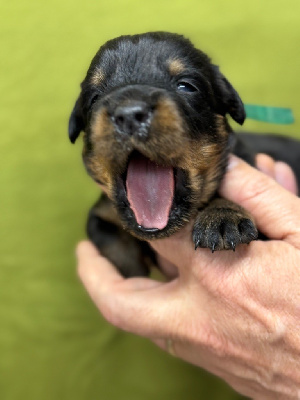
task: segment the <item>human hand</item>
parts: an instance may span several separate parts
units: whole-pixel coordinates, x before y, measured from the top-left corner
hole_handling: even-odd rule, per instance
[[[191,239],[192,225],[187,226],[173,237],[155,241],[151,244],[169,266],[175,266],[177,276],[169,282],[164,283],[145,278],[123,279],[111,264],[88,242],[81,243],[78,249],[79,265],[79,274],[90,295],[105,318],[119,328],[150,338],[162,348],[172,350],[178,357],[195,364],[221,377],[240,393],[258,399],[295,399],[300,397],[300,321],[300,275],[298,270],[300,263],[300,200],[282,188],[269,178],[234,157],[230,170],[226,175],[221,191],[224,197],[239,203],[252,213],[260,230],[272,240],[265,242],[253,242],[248,246],[239,246],[235,252],[220,252],[212,254],[206,249],[194,251]]]

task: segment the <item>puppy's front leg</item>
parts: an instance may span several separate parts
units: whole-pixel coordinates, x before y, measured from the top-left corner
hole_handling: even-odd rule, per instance
[[[99,200],[90,211],[87,223],[87,232],[90,239],[99,250],[101,254],[110,260],[118,269],[124,277],[139,276],[144,276],[148,275],[150,266],[155,264],[155,258],[154,253],[148,244],[135,238],[124,230],[114,209],[109,199],[103,194]]]
[[[231,249],[234,250],[238,244],[247,243],[247,244],[253,240],[257,239],[258,233],[251,215],[244,209],[238,205],[225,199],[220,198],[216,198],[210,202],[209,205],[199,211],[195,223],[193,231],[193,239],[195,247],[210,248],[213,252],[216,250],[227,250]]]

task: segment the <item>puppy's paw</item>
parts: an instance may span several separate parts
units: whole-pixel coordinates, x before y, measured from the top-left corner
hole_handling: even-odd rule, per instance
[[[238,206],[234,205],[234,208],[222,207],[208,207],[198,213],[193,230],[193,239],[195,246],[195,250],[199,247],[206,248],[210,248],[213,252],[216,250],[235,250],[236,246],[243,243],[247,244],[257,239],[258,233],[256,228],[251,218],[245,210]]]

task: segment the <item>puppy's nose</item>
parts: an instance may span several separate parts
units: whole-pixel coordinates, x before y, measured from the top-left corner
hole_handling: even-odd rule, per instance
[[[144,140],[148,137],[148,132],[152,117],[153,112],[150,106],[146,103],[142,101],[130,101],[123,105],[119,105],[115,110],[112,118],[114,122],[118,129],[119,133],[124,134],[130,136],[135,136],[140,139]]]

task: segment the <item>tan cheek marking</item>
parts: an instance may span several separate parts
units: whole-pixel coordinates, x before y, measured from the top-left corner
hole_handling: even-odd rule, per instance
[[[163,127],[172,128],[176,128],[176,131],[182,132],[182,122],[175,105],[174,103],[166,99],[163,99],[158,102],[157,107],[157,122]]]
[[[185,160],[184,168],[189,171],[191,186],[193,188],[194,192],[199,194],[198,202],[199,204],[207,202],[216,189],[219,181],[220,169],[223,150],[223,144],[215,143],[204,143],[200,141],[199,143],[193,143],[193,147],[189,149],[188,155]]]
[[[109,118],[106,109],[102,109],[95,117],[92,123],[92,126],[93,138],[102,137],[105,135],[111,134],[113,129]]]
[[[106,188],[106,193],[111,194],[112,190],[111,167],[110,163],[105,154],[103,147],[107,148],[110,144],[110,139],[112,132],[112,126],[106,110],[107,109],[103,109],[96,114],[92,121],[91,138],[94,148],[94,153],[97,154],[90,157],[86,152],[85,147],[83,150],[83,155],[86,163],[88,167],[92,172],[95,177],[102,181]]]
[[[185,155],[182,165],[183,168],[188,169],[194,169],[198,173],[202,173],[206,171],[211,167],[215,160],[220,157],[220,145],[216,143],[212,144],[213,143],[206,143],[202,140],[197,141],[193,140],[195,141],[190,141],[188,147],[186,148]]]
[[[105,78],[105,76],[101,68],[98,68],[94,73],[91,79],[91,83],[96,86],[102,84]]]
[[[228,130],[226,128],[226,121],[224,116],[217,114],[216,117],[216,121],[218,132],[222,138],[227,138],[228,136]]]
[[[174,76],[183,72],[185,68],[185,67],[181,60],[177,59],[173,59],[175,60],[169,60],[168,62],[169,66],[168,64],[170,74]]]
[[[175,104],[168,99],[160,99],[157,105],[156,112],[156,116],[153,122],[153,126],[152,126],[154,134],[151,141],[158,146],[161,155],[164,155],[167,160],[170,160],[174,157],[181,157],[185,151],[184,147],[186,146],[188,139],[185,132],[182,119]]]
[[[91,158],[85,157],[85,162],[89,169],[93,174],[93,176],[101,180],[102,181],[104,186],[107,187],[111,185],[111,173],[108,165],[105,159],[101,158],[89,157]]]

